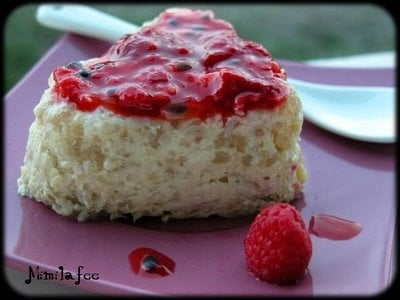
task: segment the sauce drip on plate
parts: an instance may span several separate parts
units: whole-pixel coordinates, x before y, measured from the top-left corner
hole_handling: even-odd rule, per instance
[[[130,265],[132,271],[136,274],[142,275],[149,274],[155,274],[164,277],[172,274],[175,270],[175,263],[172,259],[161,253],[153,249],[145,247],[140,247],[131,252],[128,258]]]

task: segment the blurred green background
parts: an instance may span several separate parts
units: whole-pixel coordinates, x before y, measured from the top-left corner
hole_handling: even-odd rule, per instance
[[[393,50],[395,49],[395,25],[390,15],[380,7],[370,4],[295,4],[224,4],[216,5],[202,4],[166,3],[164,4],[109,4],[89,5],[95,8],[137,24],[152,19],[166,8],[174,6],[211,9],[215,12],[216,16],[232,23],[242,38],[256,41],[264,45],[272,54],[276,58],[296,60],[303,60]],[[64,33],[43,27],[35,21],[36,4],[26,4],[16,8],[7,16],[4,29],[4,87],[6,92],[16,84],[23,76]]]

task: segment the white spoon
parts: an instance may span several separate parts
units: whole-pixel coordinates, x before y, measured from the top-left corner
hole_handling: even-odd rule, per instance
[[[341,86],[312,83],[290,78],[288,80],[295,88],[302,102],[303,107],[304,117],[311,122],[323,128],[331,131],[343,136],[363,141],[382,143],[390,143],[395,142],[395,92],[394,88],[386,87],[377,87]]]
[[[127,33],[133,33],[139,30],[140,27],[120,19],[87,6],[71,4],[43,4],[38,7],[36,14],[36,18],[39,23],[47,27],[63,31],[71,32],[112,42],[116,42],[121,36]]]
[[[317,84],[289,78],[289,83],[293,85],[301,99],[305,118],[316,125],[340,135],[357,140],[380,143],[394,143],[396,138],[395,125],[395,89],[390,87],[358,87]],[[36,16],[38,22],[43,25],[54,29],[76,33],[113,42],[117,41],[121,36],[127,33],[135,33],[140,27],[94,9],[83,5],[64,4],[60,5],[43,4],[39,6]]]

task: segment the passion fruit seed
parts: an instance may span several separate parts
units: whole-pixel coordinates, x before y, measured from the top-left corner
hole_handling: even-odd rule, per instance
[[[192,29],[198,31],[203,31],[207,29],[203,26],[198,26],[194,25],[196,26],[192,26]]]
[[[175,104],[170,104],[164,109],[167,113],[175,115],[180,115],[184,114],[187,110],[187,105],[184,103],[173,103]]]
[[[168,23],[169,25],[176,26],[178,25],[178,21],[175,19],[171,19]]]
[[[187,63],[179,63],[175,65],[175,71],[179,72],[186,71],[192,69],[192,66]]]
[[[99,63],[93,66],[93,68],[97,70],[101,69],[106,65],[103,63]]]
[[[81,69],[82,65],[83,64],[78,61],[72,61],[70,62],[66,65],[66,68],[70,69],[77,70]]]
[[[110,88],[106,90],[106,94],[109,96],[112,96],[116,94],[116,88]]]
[[[91,71],[85,70],[81,70],[80,72],[79,70],[79,75],[84,78],[89,78],[91,73],[89,72]]]
[[[158,261],[152,256],[146,256],[143,261],[142,263],[142,267],[145,271],[150,272],[148,271],[154,270],[156,269],[158,265]]]

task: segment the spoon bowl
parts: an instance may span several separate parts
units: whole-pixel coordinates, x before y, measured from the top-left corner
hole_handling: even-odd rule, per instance
[[[379,143],[394,143],[396,138],[395,125],[395,92],[393,87],[362,87],[319,84],[288,78],[289,82],[296,90],[302,102],[305,119],[325,129],[346,137],[363,141]],[[59,30],[66,31],[113,42],[117,41],[123,34],[136,32],[140,27],[86,6],[69,4],[63,5],[41,4],[38,9],[36,15],[37,21],[44,26]]]
[[[301,100],[305,118],[316,125],[340,135],[350,138],[363,141],[381,143],[391,143],[395,141],[395,117],[395,93],[394,88],[386,87],[359,87],[319,84],[307,82],[295,79],[289,78],[288,81],[295,89]]]

